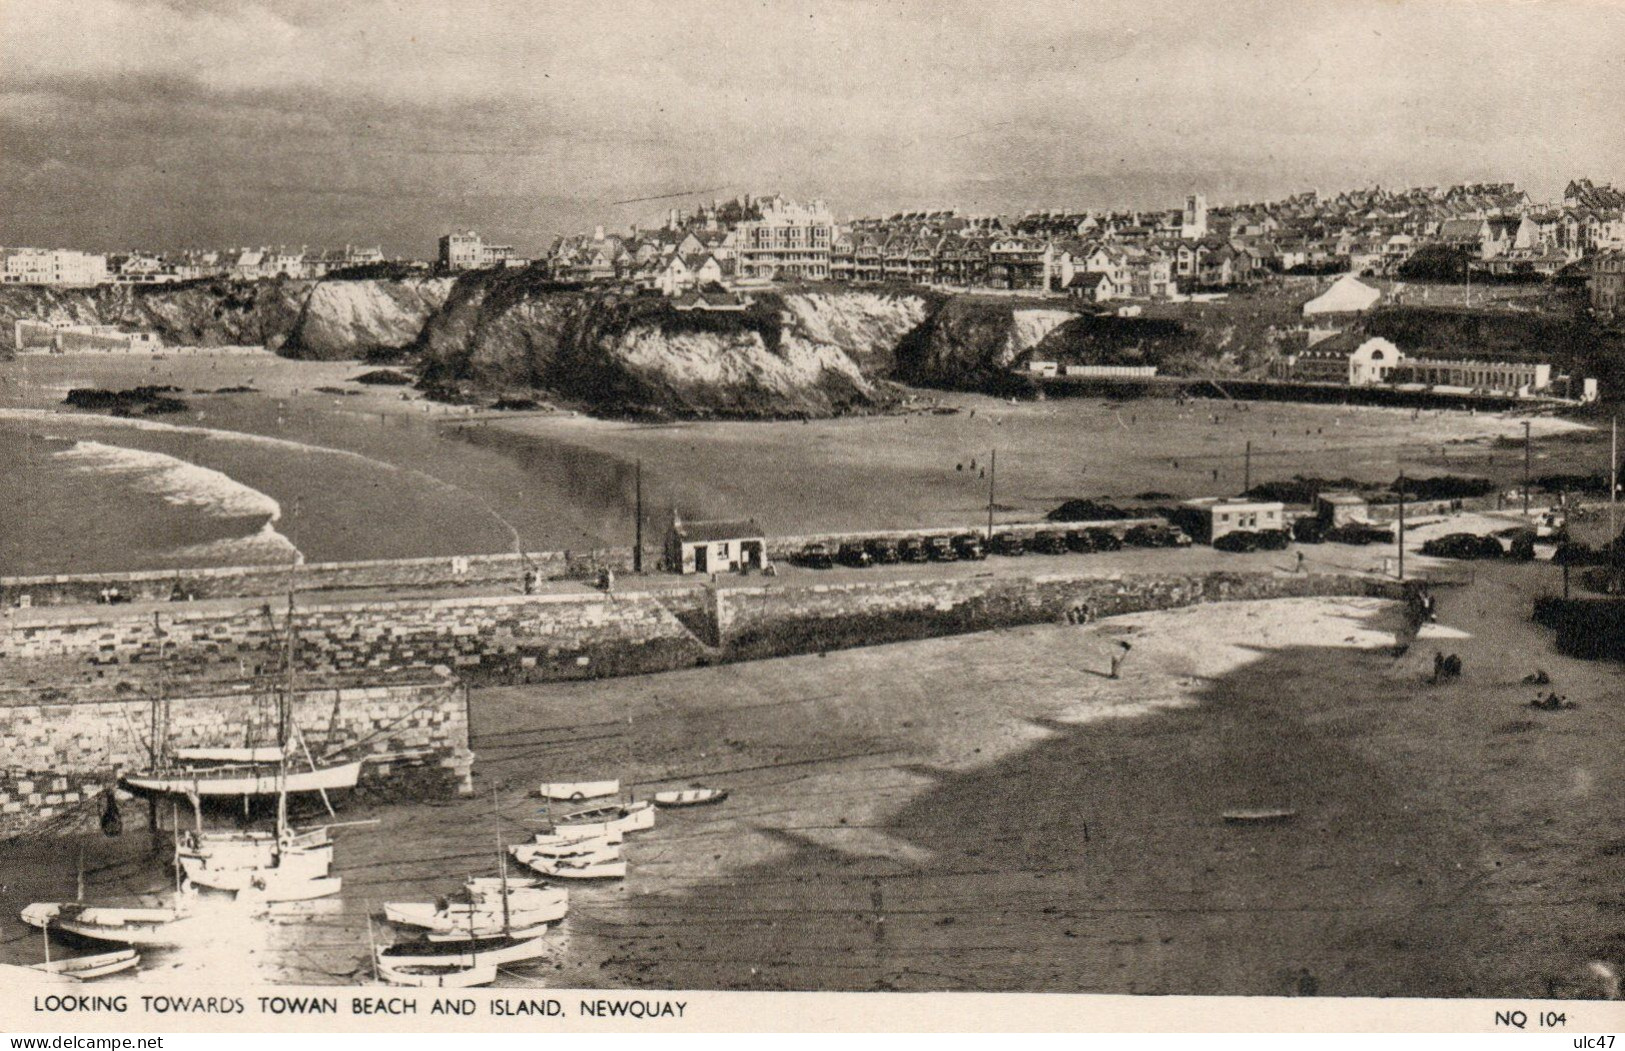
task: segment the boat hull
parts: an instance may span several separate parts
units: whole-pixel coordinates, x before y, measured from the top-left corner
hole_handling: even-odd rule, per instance
[[[379,979],[388,984],[402,987],[425,988],[469,988],[492,984],[496,978],[497,964],[484,962],[468,968],[451,967],[444,969],[418,969],[387,964],[381,956],[376,961]]]
[[[443,967],[470,968],[484,964],[500,966],[540,958],[548,954],[552,948],[540,938],[498,937],[483,939],[400,943],[380,951],[380,959],[388,959],[392,967],[438,968]]]
[[[621,783],[617,780],[546,783],[539,785],[538,795],[549,800],[574,802],[619,795]]]
[[[204,797],[273,796],[284,790],[289,794],[350,789],[356,786],[364,760],[351,763],[282,775],[273,766],[244,770],[228,767],[145,774],[126,775],[121,782],[130,791],[152,795],[168,794]]]
[[[140,955],[133,948],[90,956],[70,957],[34,965],[34,969],[63,975],[82,981],[89,981],[136,968],[140,962]]]
[[[154,946],[171,946],[180,944],[187,932],[196,928],[191,918],[173,909],[129,909],[108,907],[84,906],[79,903],[33,903],[19,913],[25,923],[51,931],[64,932],[85,939],[129,945]]]

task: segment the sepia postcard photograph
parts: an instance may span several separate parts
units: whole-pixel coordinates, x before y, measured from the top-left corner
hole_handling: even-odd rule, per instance
[[[15,1031],[992,1028],[1600,1031],[1625,1028],[1625,529],[1617,416],[1625,395],[1625,5],[1597,0],[1034,0],[695,0],[0,0],[0,1026]]]

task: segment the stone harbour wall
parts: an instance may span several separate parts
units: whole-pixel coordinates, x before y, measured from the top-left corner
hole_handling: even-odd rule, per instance
[[[708,649],[694,629],[705,629],[702,591],[693,589],[670,592],[476,597],[308,604],[296,610],[295,667],[309,673],[372,674],[443,666],[477,682],[575,678],[654,671],[695,663]],[[10,611],[7,631],[0,638],[0,677],[10,680],[91,677],[107,681],[164,674],[177,678],[251,674],[281,664],[285,613],[264,607],[226,608],[174,604],[157,611],[134,612],[122,606]]]
[[[97,820],[103,796],[125,772],[147,768],[155,702],[145,695],[62,702],[47,691],[9,691],[0,705],[0,841],[46,828],[77,829]],[[430,676],[421,681],[380,686],[340,686],[299,691],[291,713],[312,753],[345,760],[367,756],[358,790],[382,794],[438,795],[465,794],[471,789],[473,755],[470,751],[467,688],[451,676]],[[161,737],[171,747],[266,744],[274,732],[273,702],[242,684],[215,683],[207,693],[179,692],[158,709],[167,713],[167,730]]]

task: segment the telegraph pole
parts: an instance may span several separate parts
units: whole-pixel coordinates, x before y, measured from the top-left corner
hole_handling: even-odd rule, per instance
[[[1612,418],[1611,435],[1610,491],[1609,508],[1609,539],[1610,545],[1617,536],[1616,517],[1616,508],[1618,484],[1618,444],[1617,415]]]
[[[632,568],[634,573],[641,573],[643,569],[643,529],[644,525],[642,471],[642,462],[640,457],[636,462],[635,475],[635,543],[633,553]]]
[[[1251,440],[1246,440],[1244,458],[1244,484],[1242,496],[1246,496],[1250,492],[1251,486],[1250,482],[1251,448]]]
[[[1403,582],[1404,576],[1405,527],[1405,478],[1402,470],[1397,483],[1399,499],[1397,529],[1398,555],[1397,578]]]
[[[987,537],[990,542],[993,534],[995,498],[996,470],[996,449],[991,451],[989,465],[989,492],[987,514]]]
[[[1529,513],[1529,497],[1531,454],[1531,424],[1527,419],[1524,423],[1525,436],[1524,449],[1523,513],[1526,518]]]

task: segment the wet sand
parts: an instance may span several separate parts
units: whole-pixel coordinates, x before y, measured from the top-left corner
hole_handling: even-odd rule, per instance
[[[656,829],[630,839],[626,882],[576,889],[552,961],[503,976],[503,985],[780,989],[1005,989],[1160,993],[1293,994],[1306,979],[1323,995],[1537,996],[1573,962],[1619,958],[1622,799],[1608,787],[1620,766],[1618,668],[1563,659],[1524,617],[1529,596],[1556,578],[1550,566],[1502,566],[1441,599],[1441,624],[1398,660],[1392,654],[1399,610],[1376,600],[1296,600],[1216,605],[1112,619],[1089,627],[1047,626],[636,678],[475,691],[476,797],[374,807],[355,799],[343,818],[378,817],[380,826],[343,831],[336,856],[345,894],[262,929],[260,951],[236,962],[262,980],[332,983],[366,978],[366,913],[385,900],[430,900],[467,875],[493,871],[497,835],[516,841],[542,822],[529,792],[538,781],[619,776],[637,791],[701,782],[733,791],[722,806],[660,814]],[[5,863],[5,959],[38,959],[38,940],[15,922],[15,908],[37,896],[72,894],[74,848],[57,845]],[[163,885],[162,863],[142,858],[138,815],[123,839],[85,841],[91,898]],[[1550,715],[1520,707],[1531,692],[1517,681],[1538,663],[1580,708]],[[1235,807],[1293,807],[1297,820],[1257,828],[1225,824],[1220,812]],[[1464,680],[1437,689],[1424,684],[1435,646],[1464,656]],[[208,976],[199,952],[153,954],[153,974]],[[1118,640],[1134,645],[1119,681],[1103,675]]]

